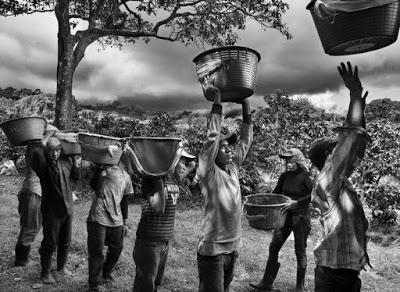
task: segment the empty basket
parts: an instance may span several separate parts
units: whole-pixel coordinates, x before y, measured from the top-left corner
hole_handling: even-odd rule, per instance
[[[385,5],[348,13],[344,12],[340,12],[333,18],[328,18],[324,19],[319,17],[314,10],[314,0],[306,8],[310,10],[323,47],[325,52],[330,55],[345,55],[361,53],[379,49],[389,45],[396,41],[398,34],[400,18],[399,15],[399,1],[393,2]]]
[[[0,126],[5,134],[9,142],[13,146],[21,146],[25,145],[30,141],[37,141],[42,139],[46,128],[47,123],[46,119],[39,117],[25,117],[21,118],[15,119],[1,123]]]
[[[266,230],[270,230],[279,229],[283,227],[286,219],[286,213],[281,213],[282,207],[286,205],[289,200],[289,198],[285,196],[277,194],[269,193],[258,193],[260,194],[249,195],[245,197],[245,201],[243,203],[243,212],[245,216],[248,220],[251,227],[258,229]]]
[[[193,61],[196,65],[196,71],[200,82],[202,83],[205,78],[209,76],[214,80],[214,85],[221,89],[222,97],[222,101],[237,101],[249,97],[254,93],[256,80],[257,67],[261,57],[259,53],[252,49],[238,46],[228,46],[212,49],[204,52],[195,57]],[[213,101],[211,96],[206,96],[207,99]]]
[[[165,175],[175,167],[179,160],[182,149],[180,146],[181,139],[168,137],[130,137],[129,139],[133,153],[133,164],[136,169],[141,175],[153,177]]]

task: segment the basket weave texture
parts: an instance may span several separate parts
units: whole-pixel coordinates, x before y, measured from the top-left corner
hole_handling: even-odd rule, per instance
[[[316,15],[311,4],[308,7],[311,13],[323,47],[325,52],[330,55],[347,55],[367,52],[379,49],[389,45],[396,41],[399,29],[400,17],[399,0],[385,5],[348,13],[341,12],[333,18],[322,19]]]
[[[166,175],[169,171],[175,167],[179,160],[181,151],[180,144],[181,139],[169,137],[131,137],[129,141],[134,154],[133,160],[133,164],[137,172],[144,176],[156,177]]]
[[[237,101],[249,97],[254,93],[256,80],[257,67],[260,60],[260,54],[257,52],[249,48],[236,46],[227,46],[206,51],[195,57],[193,61],[196,65],[196,71],[200,82],[202,83],[205,77],[210,77],[214,80],[214,84],[221,90],[222,96],[222,101]],[[212,100],[213,97],[205,95],[208,100]]]
[[[42,139],[46,128],[47,123],[46,119],[39,117],[25,117],[11,120],[2,123],[0,126],[5,134],[9,142],[13,146],[21,146],[26,145],[29,141],[40,140]]]
[[[113,165],[118,164],[121,158],[123,152],[121,139],[119,138],[89,133],[78,133],[79,141],[81,146],[82,154],[82,159],[100,164],[106,164]],[[109,146],[114,146],[111,153]]]
[[[283,227],[286,219],[286,213],[281,213],[282,206],[285,206],[289,199],[288,197],[282,195],[270,193],[261,193],[257,194],[251,195],[246,196],[243,204],[244,208],[244,215],[248,220],[250,226],[257,229],[266,230],[271,230],[278,229]]]

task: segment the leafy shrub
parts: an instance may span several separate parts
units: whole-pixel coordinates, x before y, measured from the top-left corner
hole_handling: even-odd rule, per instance
[[[391,226],[396,224],[397,216],[396,209],[400,208],[400,192],[398,188],[394,186],[388,185],[369,185],[364,197],[368,205],[372,211],[372,224],[383,225]]]

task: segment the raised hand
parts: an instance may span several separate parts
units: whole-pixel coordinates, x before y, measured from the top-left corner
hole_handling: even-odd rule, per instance
[[[358,74],[358,68],[359,67],[355,66],[354,71],[350,62],[347,62],[347,67],[343,62],[338,66],[338,70],[344,82],[346,87],[350,90],[350,103],[348,112],[345,123],[346,125],[355,126],[360,126],[365,128],[365,124],[364,111],[366,103],[366,98],[368,95],[368,91],[365,92],[363,96],[363,88],[360,80]]]
[[[337,68],[344,82],[346,87],[352,92],[362,91],[363,87],[362,88],[361,82],[358,75],[358,68],[359,67],[355,66],[354,71],[350,62],[347,62],[347,69],[346,66],[343,62]]]
[[[221,93],[219,88],[214,85],[214,81],[212,77],[210,76],[208,76],[204,78],[202,83],[201,83],[205,97],[211,97],[215,104],[216,103],[221,103]]]

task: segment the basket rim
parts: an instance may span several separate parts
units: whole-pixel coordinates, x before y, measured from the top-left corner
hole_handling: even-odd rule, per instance
[[[91,137],[104,138],[113,140],[120,141],[123,139],[121,138],[110,136],[103,135],[94,133],[84,132],[79,132],[79,135],[89,136]]]
[[[197,63],[198,60],[205,55],[207,55],[216,52],[225,50],[236,49],[242,50],[249,51],[255,54],[258,58],[258,62],[260,62],[261,58],[261,57],[260,53],[259,53],[253,49],[247,47],[241,46],[221,46],[223,47],[213,48],[208,50],[201,53],[196,56],[193,60],[194,63]]]
[[[182,141],[182,139],[177,137],[158,137],[140,136],[133,136],[129,137],[126,137],[130,140],[149,140],[166,141]]]
[[[285,206],[287,202],[275,204],[267,204],[269,205],[263,204],[257,204],[249,203],[248,200],[249,197],[262,196],[279,196],[285,198],[286,202],[290,200],[290,198],[284,195],[272,193],[256,193],[258,194],[254,194],[245,196],[245,200],[243,203],[243,204],[248,206],[267,207],[280,207]]]
[[[34,116],[36,117],[24,117],[16,118],[2,122],[1,124],[0,122],[0,127],[8,123],[13,122],[18,120],[29,119],[41,119],[45,121],[45,124],[47,124],[47,120],[43,117],[38,117]]]

